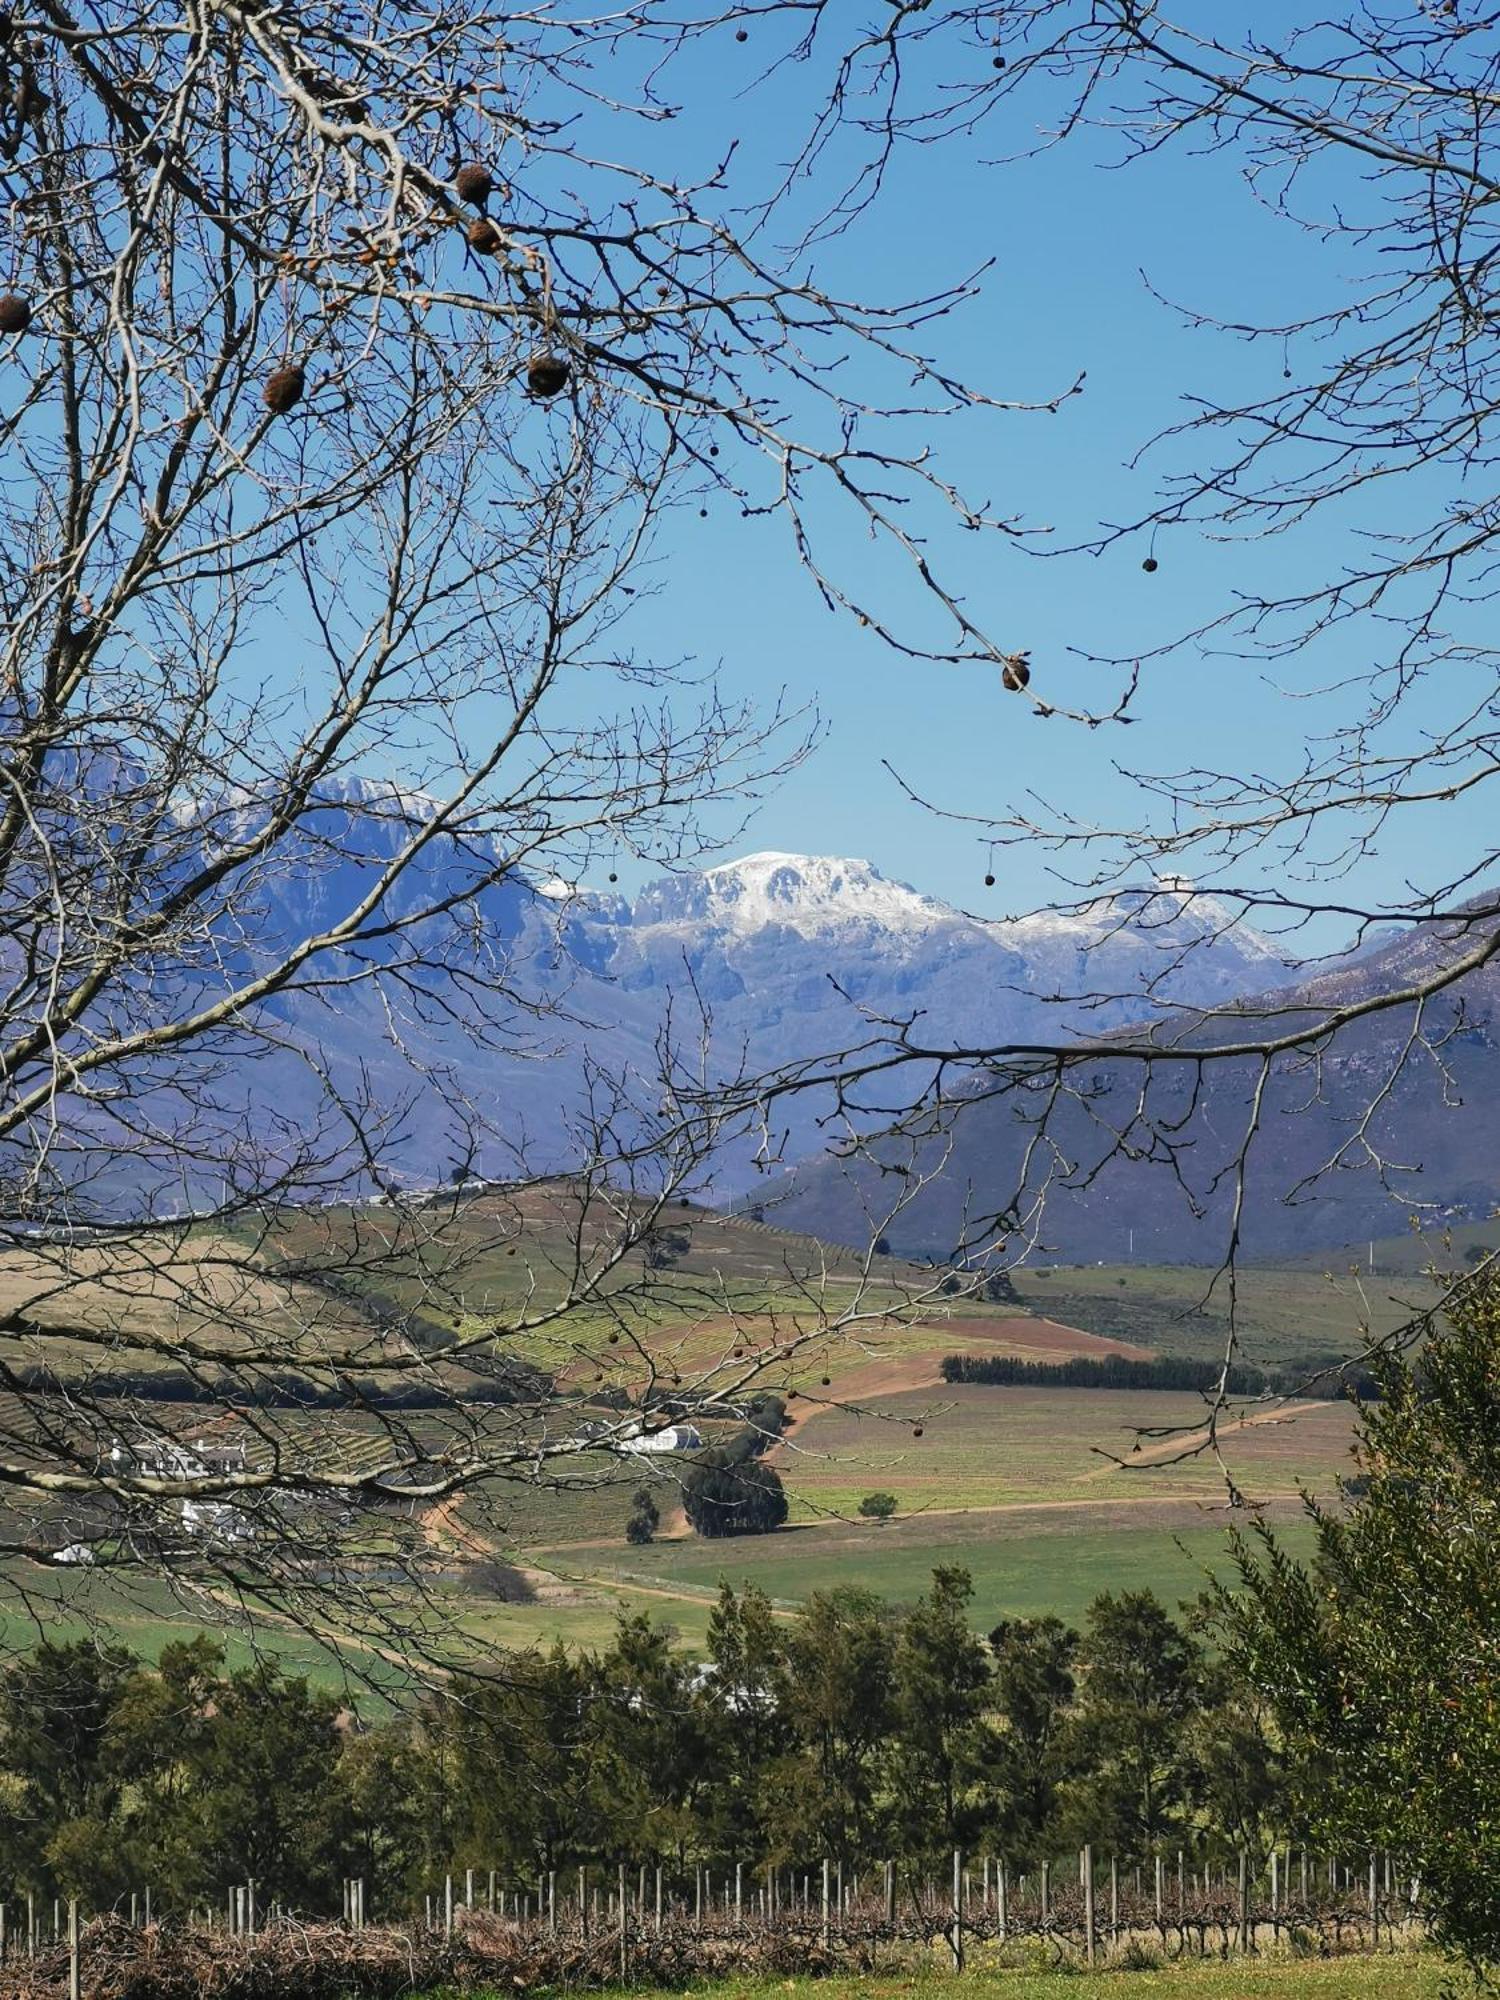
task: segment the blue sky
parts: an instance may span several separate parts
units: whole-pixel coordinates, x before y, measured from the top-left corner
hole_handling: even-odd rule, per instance
[[[1066,542],[1146,506],[1153,474],[1125,463],[1149,434],[1180,416],[1191,393],[1234,399],[1280,383],[1281,351],[1187,328],[1146,287],[1227,319],[1278,319],[1337,296],[1347,279],[1333,251],[1259,209],[1226,159],[1175,152],[1118,173],[1112,140],[1090,136],[1027,163],[998,165],[986,158],[1029,135],[992,126],[973,140],[899,154],[878,206],[826,255],[824,273],[871,294],[914,294],[993,257],[982,298],[938,335],[954,368],[1000,396],[1044,398],[1086,369],[1087,391],[1056,414],[965,418],[934,439],[947,471]],[[1044,853],[1010,850],[997,861],[998,887],[985,891],[983,842],[909,804],[882,764],[894,761],[917,789],[965,812],[1003,812],[1032,790],[1085,814],[1130,810],[1130,789],[1111,767],[1121,756],[1158,771],[1218,755],[1275,769],[1330,710],[1283,699],[1249,666],[1188,656],[1151,669],[1130,731],[1091,731],[1036,717],[986,670],[915,665],[823,607],[775,523],[743,523],[736,509],[712,507],[708,522],[686,513],[664,531],[664,591],[633,623],[635,644],[719,661],[727,687],[760,695],[782,685],[817,700],[828,723],[823,747],[760,808],[744,847],[852,854],[968,908],[1004,915],[1060,893]],[[1086,700],[1101,684],[1072,649],[1143,650],[1218,610],[1236,585],[1269,590],[1338,563],[1349,523],[1328,523],[1293,540],[1227,550],[1184,530],[1157,541],[1158,573],[1142,573],[1146,544],[1120,546],[1104,558],[1041,559],[953,530],[933,540],[933,557],[959,562],[970,603],[1007,643],[1031,649],[1038,675],[1069,698]],[[806,109],[796,72],[737,103],[725,66],[750,60],[724,40],[699,52],[701,95],[679,79],[679,96],[696,106],[668,130],[676,161],[721,143],[727,106],[742,111],[748,170],[787,155],[800,138]],[[1370,897],[1400,896],[1405,879],[1465,833],[1452,811],[1408,832],[1398,859],[1375,860],[1350,887]],[[818,526],[848,576],[871,561],[849,522],[829,513]],[[1317,678],[1361,664],[1354,632],[1309,668]],[[653,872],[622,858],[623,888]]]

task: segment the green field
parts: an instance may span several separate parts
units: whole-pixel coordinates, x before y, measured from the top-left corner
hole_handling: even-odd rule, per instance
[[[1029,1511],[1000,1519],[974,1515],[921,1524],[801,1529],[728,1543],[669,1542],[619,1552],[554,1550],[545,1558],[583,1586],[619,1593],[624,1601],[673,1623],[690,1642],[701,1629],[720,1582],[757,1584],[783,1608],[791,1609],[813,1592],[857,1585],[897,1603],[912,1601],[929,1587],[934,1565],[962,1565],[974,1579],[973,1623],[986,1631],[1001,1618],[1055,1613],[1078,1623],[1092,1600],[1104,1590],[1151,1588],[1170,1606],[1195,1596],[1226,1563],[1225,1528],[1169,1505],[1152,1512],[1148,1523],[1103,1509],[1078,1515],[1041,1517]],[[1299,1519],[1278,1511],[1272,1520],[1295,1551],[1306,1551],[1310,1533]]]
[[[553,1430],[607,1413],[595,1397],[721,1370],[788,1394],[791,1429],[772,1457],[791,1499],[789,1527],[770,1537],[706,1543],[685,1532],[669,1462],[570,1457],[564,1487],[536,1478],[470,1491],[406,1524],[425,1560],[422,1583],[365,1630],[324,1643],[281,1618],[263,1625],[261,1643],[325,1683],[383,1686],[425,1658],[429,1633],[483,1656],[534,1643],[604,1644],[621,1609],[649,1610],[699,1648],[720,1578],[753,1579],[790,1615],[812,1593],[852,1582],[906,1602],[926,1589],[934,1565],[960,1563],[975,1577],[975,1624],[1051,1610],[1076,1620],[1103,1588],[1150,1587],[1170,1603],[1193,1596],[1225,1555],[1225,1467],[1204,1450],[1171,1464],[1205,1407],[1191,1394],[942,1384],[944,1354],[995,1352],[1041,1361],[1120,1349],[1215,1355],[1225,1340],[1224,1303],[1203,1271],[1141,1266],[1018,1272],[1023,1311],[938,1295],[938,1272],[877,1258],[867,1280],[853,1255],[750,1221],[677,1206],[667,1219],[688,1241],[674,1268],[646,1278],[635,1251],[608,1286],[633,1295],[617,1323],[598,1306],[554,1328],[499,1338],[504,1351],[556,1371],[564,1388]],[[253,1244],[187,1230],[164,1263],[156,1248],[108,1282],[100,1252],[84,1249],[60,1303],[124,1334],[125,1358],[167,1360],[183,1330],[206,1336],[218,1302],[225,1348],[266,1335],[378,1347],[380,1312],[413,1308],[438,1341],[528,1316],[561,1285],[576,1251],[607,1249],[621,1212],[607,1201],[585,1214],[558,1190],[532,1190],[519,1201],[437,1199],[415,1219],[380,1210],[308,1211],[277,1218]],[[1391,1324],[1424,1287],[1413,1275],[1379,1283],[1304,1266],[1242,1273],[1240,1299],[1245,1358],[1274,1365],[1316,1350],[1356,1350],[1362,1323]],[[1305,1547],[1298,1487],[1329,1491],[1348,1463],[1349,1409],[1320,1402],[1290,1419],[1265,1405],[1222,1432],[1221,1450],[1238,1488]],[[9,1643],[96,1623],[151,1656],[173,1632],[226,1622],[229,1606],[146,1582],[126,1589],[101,1576],[54,1577],[0,1628]],[[413,1414],[406,1428],[433,1455],[501,1433],[516,1413],[470,1405]],[[664,1522],[654,1546],[630,1548],[623,1533],[635,1487],[652,1479]],[[57,1276],[49,1257],[14,1257],[0,1277],[0,1295],[30,1301]],[[283,1447],[321,1453],[331,1421],[316,1413],[276,1419]],[[352,1413],[331,1419],[342,1455],[382,1451],[380,1424]],[[507,1602],[483,1570],[497,1560],[521,1567],[534,1601]],[[877,1488],[896,1495],[898,1518],[879,1529],[857,1518],[859,1499]],[[817,1328],[860,1297],[866,1310],[855,1332],[831,1337]],[[183,1319],[183,1295],[199,1297],[203,1313]],[[810,1329],[814,1337],[790,1359],[786,1343]],[[68,1348],[44,1332],[33,1346]]]
[[[712,1542],[674,1532],[641,1549],[623,1543],[623,1508],[612,1535],[553,1533],[527,1548],[525,1561],[581,1593],[612,1593],[661,1613],[693,1638],[721,1579],[754,1582],[786,1608],[840,1584],[860,1583],[898,1602],[920,1595],[935,1564],[962,1564],[974,1576],[976,1623],[1053,1610],[1076,1619],[1103,1589],[1150,1587],[1170,1603],[1197,1594],[1209,1569],[1223,1566],[1229,1520],[1221,1469],[1210,1456],[1122,1469],[1100,1454],[1107,1450],[1129,1458],[1135,1425],[1161,1430],[1199,1418],[1203,1404],[1193,1396],[1147,1392],[967,1387],[891,1396],[871,1415],[834,1409],[804,1422],[774,1456],[794,1503],[791,1525],[771,1536]],[[1351,1414],[1345,1405],[1323,1403],[1288,1418],[1227,1431],[1223,1450],[1240,1488],[1301,1550],[1309,1539],[1297,1495],[1302,1484],[1327,1491],[1347,1465]],[[897,1495],[897,1519],[878,1527],[853,1516],[859,1497],[877,1487]],[[1164,1441],[1142,1449],[1145,1461],[1172,1448]]]
[[[1410,1265],[1351,1269],[1351,1255],[1340,1253],[1287,1268],[1245,1266],[1237,1273],[1236,1322],[1243,1359],[1255,1365],[1283,1365],[1311,1352],[1356,1353],[1366,1327],[1379,1334],[1405,1322],[1433,1300],[1433,1288],[1422,1274],[1423,1260],[1414,1248]],[[1222,1355],[1229,1330],[1229,1304],[1224,1280],[1201,1268],[1147,1265],[1020,1269],[1013,1277],[1027,1307],[1086,1330],[1145,1345],[1164,1353],[1210,1359]]]
[[[1252,1963],[1199,1961],[1158,1970],[1030,1971],[989,1970],[956,1976],[936,1972],[904,1978],[877,1976],[784,1980],[754,1980],[735,1977],[671,1989],[675,2000],[783,2000],[786,1994],[801,1993],[808,2000],[967,2000],[1184,2000],[1201,1995],[1208,2000],[1437,2000],[1445,1990],[1460,1994],[1474,1989],[1431,1956],[1397,1953],[1329,1960],[1270,1959]],[[637,1991],[634,2000],[663,2000],[663,1996]]]

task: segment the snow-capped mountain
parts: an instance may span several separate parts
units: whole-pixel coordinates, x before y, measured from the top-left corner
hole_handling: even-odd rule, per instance
[[[885,876],[864,860],[768,852],[650,884],[629,905],[575,906],[574,925],[589,940],[588,961],[630,995],[691,988],[712,1007],[717,1030],[757,1061],[772,1062],[833,1050],[867,1033],[870,1020],[921,1018],[921,1039],[934,1044],[987,1045],[1086,1027],[1090,1032],[1166,1005],[1204,1005],[1285,979],[1286,966],[1266,939],[1233,923],[1227,909],[1179,885],[1040,917],[995,920],[973,915]]]
[[[959,918],[951,907],[904,884],[889,881],[867,861],[765,851],[681,877],[667,877],[645,888],[633,907],[631,921],[636,928],[680,926],[745,936],[773,928],[792,930],[803,938],[843,936],[860,929],[910,937],[924,936]]]
[[[369,936],[318,962],[224,1032],[197,1087],[194,1145],[204,1186],[221,1178],[219,1133],[243,1133],[246,1146],[276,1158],[307,1144],[308,1119],[319,1119],[317,1150],[335,1187],[358,1118],[383,1124],[382,1172],[411,1183],[440,1182],[457,1169],[504,1176],[518,1167],[565,1168],[578,1157],[568,1118],[612,1076],[644,1107],[658,1098],[659,1038],[669,1019],[680,1042],[696,1043],[707,1015],[710,1066],[719,1080],[830,1054],[905,1022],[927,1047],[985,1047],[1087,1029],[1261,989],[1286,976],[1269,944],[1183,884],[1043,917],[1001,920],[962,911],[855,859],[767,852],[653,881],[631,900],[505,872],[501,855],[479,834],[436,836],[393,888]],[[184,981],[179,1000],[219,979],[237,981],[357,905],[433,804],[419,795],[353,781],[326,787],[271,870],[256,878],[196,988]],[[150,1147],[113,1138],[104,1112],[89,1147],[88,1175],[100,1191],[150,1179]],[[252,796],[184,804],[181,826],[207,847],[244,834],[260,810]],[[821,1149],[822,1104],[791,1099],[781,1146],[788,1162]],[[181,1123],[163,1111],[162,1179],[181,1179]],[[748,1162],[729,1153],[715,1162],[714,1186],[726,1191],[749,1178]],[[401,930],[406,913],[432,906],[443,912]],[[321,1078],[322,1108],[309,1099],[309,1075]]]

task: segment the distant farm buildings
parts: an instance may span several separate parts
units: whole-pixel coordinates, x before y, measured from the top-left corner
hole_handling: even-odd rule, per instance
[[[697,1451],[703,1448],[703,1437],[693,1425],[679,1424],[667,1426],[653,1432],[640,1432],[621,1441],[619,1448],[622,1452],[637,1455],[662,1455]]]

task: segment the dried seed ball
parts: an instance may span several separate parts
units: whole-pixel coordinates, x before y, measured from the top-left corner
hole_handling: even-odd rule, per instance
[[[1142,563],[1141,567],[1144,572],[1150,574],[1155,573],[1159,567],[1157,559],[1153,556],[1148,556]]]
[[[469,246],[477,255],[498,255],[503,247],[503,239],[496,225],[486,217],[481,216],[468,225],[466,232],[466,240]]]
[[[481,163],[471,162],[460,167],[454,179],[454,185],[460,199],[482,209],[494,188],[494,181],[490,169]]]
[[[1013,655],[1006,660],[1002,673],[1002,683],[1007,691],[1018,692],[1026,689],[1031,677],[1031,670],[1025,657],[1021,655]]]
[[[21,296],[8,293],[0,297],[0,332],[6,335],[19,334],[27,330],[31,322],[32,315],[30,303]]]
[[[987,888],[991,888],[995,886],[996,878],[993,873],[987,873],[984,878],[984,884]]]
[[[748,31],[742,28],[737,30],[735,38],[738,43],[745,43],[748,39]]]
[[[528,387],[534,395],[543,398],[553,398],[565,388],[570,378],[571,371],[568,362],[561,356],[555,353],[542,352],[533,356],[527,367]]]
[[[263,390],[263,401],[267,409],[276,414],[286,414],[301,400],[305,387],[305,371],[301,365],[293,363],[276,370],[268,379]]]
[[[992,67],[997,70],[1003,70],[1006,66],[1006,58],[1001,55],[995,55],[992,59]]]
[[[513,1245],[508,1247],[507,1254],[513,1256],[517,1254],[516,1247]]]
[[[612,1331],[608,1336],[610,1344],[618,1344],[620,1339],[620,1334],[616,1331]]]
[[[744,1348],[737,1347],[733,1351],[733,1358],[737,1360],[744,1357]]]
[[[912,1434],[914,1438],[920,1438],[923,1434],[923,1426],[917,1425],[913,1427]]]
[[[611,871],[608,876],[608,881],[612,884],[617,883],[618,879],[618,875],[615,871]]]
[[[821,1386],[826,1387],[831,1386],[831,1377],[824,1375],[821,1379]]]

